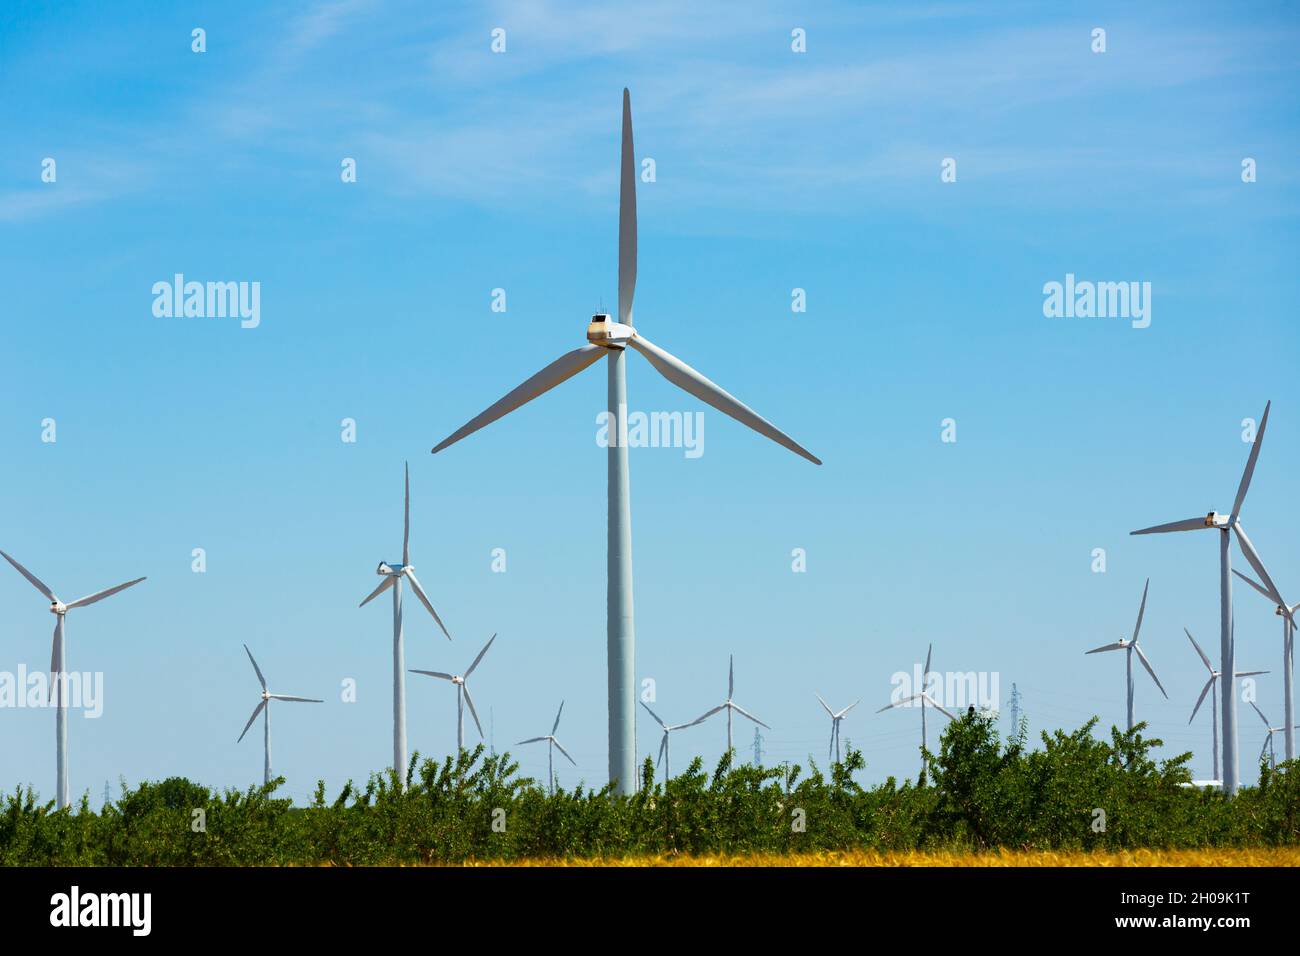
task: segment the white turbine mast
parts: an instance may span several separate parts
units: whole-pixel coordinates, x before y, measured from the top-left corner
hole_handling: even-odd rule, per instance
[[[70,806],[70,785],[68,777],[67,721],[67,696],[64,692],[67,671],[66,630],[65,617],[70,610],[91,605],[146,580],[144,576],[66,603],[62,602],[42,581],[7,553],[0,550],[0,554],[50,602],[49,609],[56,619],[53,634],[50,670],[51,674],[51,687],[54,697],[56,728],[56,807],[62,809]]]
[[[448,681],[457,687],[457,744],[458,752],[464,750],[464,708],[467,703],[481,740],[484,736],[479,718],[468,687],[467,680],[479,664],[498,635],[494,633],[475,658],[463,675],[426,670],[411,670],[415,673]]]
[[[734,655],[729,655],[729,677],[727,698],[719,705],[707,711],[694,721],[684,726],[691,726],[701,723],[714,714],[725,710],[727,715],[727,752],[731,753],[733,749],[733,712],[738,713],[762,727],[771,730],[770,726],[734,702]]]
[[[670,778],[670,752],[669,739],[672,732],[696,725],[702,722],[708,714],[700,717],[693,721],[677,725],[669,725],[658,716],[643,700],[642,705],[660,727],[662,731],[662,738],[656,762],[662,765],[664,773],[664,782],[666,787]]]
[[[397,566],[381,560],[375,572],[384,580],[360,603],[361,608],[386,590],[393,589],[393,765],[399,787],[404,786],[407,765],[404,644],[402,598],[402,580],[408,580],[416,596],[427,610],[446,637],[451,640],[450,635],[416,577],[410,559],[409,539],[410,525],[410,498],[409,465],[405,466],[404,525],[401,562]]]
[[[840,743],[840,725],[847,713],[860,703],[860,698],[848,706],[839,711],[834,711],[818,693],[813,692],[832,721],[832,727],[828,752],[828,761],[833,757],[835,763],[841,762]]]
[[[1275,613],[1282,621],[1283,632],[1284,736],[1284,756],[1287,761],[1293,760],[1295,756],[1293,668],[1295,625],[1294,613],[1300,609],[1300,603],[1288,606],[1284,603],[1276,603],[1269,590],[1251,578],[1234,569],[1234,573],[1270,602],[1275,602]]]
[[[1188,722],[1191,724],[1205,699],[1208,693],[1211,697],[1212,753],[1213,780],[1221,785],[1219,731],[1219,709],[1217,704],[1219,672],[1215,670],[1209,658],[1189,631],[1185,628],[1185,633],[1208,671],[1208,678],[1197,700]],[[1267,671],[1255,671],[1239,672],[1235,675],[1239,678],[1270,673]]]
[[[893,708],[911,705],[913,701],[919,702],[921,714],[921,758],[922,762],[921,779],[925,780],[926,772],[925,752],[928,747],[926,709],[927,704],[941,712],[951,720],[957,719],[953,714],[945,709],[927,690],[928,678],[931,672],[932,642],[928,647],[926,660],[922,674],[920,691],[906,696],[879,709],[876,713],[882,713]]]
[[[1250,704],[1260,718],[1267,730],[1267,734],[1259,756],[1261,762],[1267,752],[1269,760],[1270,769],[1276,769],[1276,760],[1274,744],[1274,734],[1288,729],[1283,726],[1274,726],[1252,700]]]
[[[288,702],[307,702],[320,703],[324,700],[271,693],[261,670],[246,643],[244,647],[261,687],[261,699],[253,711],[237,741],[241,742],[258,715],[262,713],[264,726],[264,784],[269,784],[272,779],[271,746],[271,735],[269,721],[270,710],[269,701],[274,700]]]
[[[1144,615],[1149,588],[1149,577],[1145,585],[1136,623],[1131,640],[1121,639],[1114,643],[1095,648],[1084,653],[1086,655],[1121,650],[1126,651],[1126,699],[1127,729],[1131,731],[1135,724],[1135,712],[1133,666],[1132,658],[1135,653],[1161,692],[1167,699],[1168,695],[1149,661],[1139,645],[1139,634]]]

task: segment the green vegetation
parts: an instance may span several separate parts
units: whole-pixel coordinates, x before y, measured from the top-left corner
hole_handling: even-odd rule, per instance
[[[927,754],[928,782],[885,783],[866,790],[851,779],[866,764],[857,750],[823,776],[819,769],[734,767],[726,757],[709,776],[698,758],[665,788],[645,762],[642,791],[627,798],[585,789],[548,795],[540,782],[518,776],[509,755],[485,756],[482,747],[438,763],[413,757],[403,790],[392,773],[372,776],[363,790],[350,784],[330,803],[320,783],[313,804],[299,809],[273,795],[278,784],[219,794],[180,778],[142,784],[97,814],[84,796],[78,809],[59,812],[19,788],[0,809],[0,865],[274,865],[439,863],[567,857],[849,850],[964,850],[1000,847],[1041,850],[1115,850],[1140,848],[1265,847],[1300,844],[1300,776],[1295,762],[1262,771],[1260,784],[1227,801],[1217,792],[1179,786],[1189,781],[1188,753],[1157,763],[1149,753],[1162,742],[1113,729],[1109,743],[1092,737],[1095,719],[1074,733],[1043,734],[1041,749],[1026,749],[1024,735],[1001,741],[990,717],[970,715],[948,725],[937,754]]]

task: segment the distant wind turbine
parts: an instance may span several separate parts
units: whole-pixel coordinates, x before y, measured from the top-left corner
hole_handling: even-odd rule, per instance
[[[322,702],[324,700],[270,693],[265,678],[246,643],[244,648],[254,669],[262,690],[261,699],[248,720],[236,743],[240,743],[260,713],[264,716],[264,784],[269,784],[272,779],[271,750],[271,738],[269,722],[269,701],[274,700],[289,702]]]
[[[1134,707],[1134,689],[1132,657],[1135,652],[1142,664],[1167,700],[1168,695],[1138,643],[1138,637],[1144,614],[1149,586],[1148,577],[1144,590],[1132,640],[1121,639],[1114,643],[1095,648],[1084,654],[1092,654],[1120,650],[1126,650],[1127,729],[1131,731],[1135,724]]]
[[[707,718],[720,711],[727,710],[727,749],[729,754],[733,749],[733,711],[739,713],[767,730],[771,727],[733,702],[734,688],[734,655],[729,655],[729,682],[727,699],[721,704],[709,710],[687,726],[701,723]]]
[[[1198,643],[1185,627],[1185,633],[1209,672],[1209,676],[1198,698],[1188,723],[1193,721],[1207,694],[1211,695],[1213,763],[1213,779],[1220,782],[1220,756],[1217,696],[1218,692],[1217,682],[1220,675]],[[1237,672],[1236,677],[1253,676],[1269,673],[1268,671],[1253,671],[1249,672]]]
[[[1259,716],[1267,729],[1267,735],[1258,759],[1262,760],[1266,752],[1269,757],[1270,769],[1276,769],[1276,764],[1274,744],[1274,734],[1283,731],[1285,727],[1274,727],[1268,719],[1252,700],[1251,706]]]
[[[66,638],[65,617],[69,610],[93,604],[145,580],[141,577],[65,604],[38,578],[7,553],[0,550],[0,554],[50,602],[49,611],[57,617],[52,639],[51,674],[51,688],[54,696],[56,720],[56,804],[59,809],[70,807],[70,789],[68,777],[67,733],[67,698],[64,692],[66,668]]]
[[[458,751],[464,749],[464,708],[467,703],[481,739],[484,733],[466,682],[485,655],[497,636],[495,633],[480,651],[464,674],[458,675],[426,670],[412,670],[412,672],[449,681],[457,687],[457,743]]]
[[[664,771],[664,781],[666,786],[670,778],[669,753],[669,740],[671,732],[694,726],[702,722],[708,714],[688,723],[677,725],[668,725],[646,704],[642,702],[643,706],[661,728],[663,732],[657,762],[662,764]]]
[[[603,359],[607,359],[608,441],[607,480],[607,638],[609,778],[618,793],[629,794],[636,788],[635,741],[635,675],[631,513],[627,448],[627,350],[639,351],[652,367],[672,384],[816,465],[822,461],[757,413],[695,369],[645,338],[633,325],[633,302],[637,273],[636,159],[634,154],[630,94],[623,89],[618,246],[618,316],[597,313],[586,329],[586,344],[561,356],[442,440],[432,450],[435,454],[540,396]]]
[[[826,712],[832,718],[832,726],[830,742],[828,749],[828,761],[833,753],[835,762],[840,762],[840,725],[846,714],[860,703],[860,699],[839,711],[834,712],[820,695],[815,693],[817,698]]]
[[[926,705],[933,707],[945,715],[951,720],[957,719],[953,714],[942,707],[926,689],[928,676],[931,672],[932,643],[928,647],[925,665],[921,679],[921,690],[900,699],[878,710],[877,713],[882,713],[892,708],[909,705],[913,701],[920,701],[921,717],[922,781],[926,775],[926,765],[924,753],[927,748],[927,738]]]
[[[402,600],[402,578],[409,581],[414,592],[447,638],[451,640],[450,635],[425,593],[414,573],[414,567],[410,563],[409,537],[410,519],[409,465],[405,470],[404,525],[401,563],[395,566],[381,560],[375,572],[384,579],[361,603],[362,607],[389,588],[393,591],[393,767],[400,785],[404,782],[407,763],[404,647]]]
[[[1288,606],[1284,603],[1278,603],[1268,589],[1249,577],[1234,570],[1234,573],[1267,599],[1275,604],[1275,614],[1281,618],[1283,627],[1283,672],[1284,694],[1284,751],[1287,762],[1295,758],[1293,667],[1293,649],[1295,630],[1294,614],[1300,607],[1300,603]]]
[[[1238,789],[1240,773],[1238,750],[1237,699],[1235,692],[1235,645],[1232,632],[1231,570],[1229,549],[1231,535],[1235,532],[1241,550],[1258,575],[1275,604],[1284,604],[1239,520],[1241,511],[1261,449],[1272,402],[1266,405],[1229,515],[1222,515],[1212,511],[1203,517],[1190,518],[1133,531],[1134,535],[1211,529],[1219,532],[1220,575],[1220,670],[1223,738],[1223,792],[1233,797]]]
[[[542,736],[531,738],[518,742],[515,746],[521,746],[527,744],[544,741],[548,743],[548,785],[550,792],[554,792],[555,777],[553,767],[553,749],[558,748],[563,755],[576,767],[576,762],[559,742],[555,735],[559,725],[564,705],[562,701],[554,721],[550,734]]]

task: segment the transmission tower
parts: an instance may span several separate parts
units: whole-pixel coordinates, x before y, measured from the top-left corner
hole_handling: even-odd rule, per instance
[[[753,761],[755,766],[762,766],[763,746],[764,740],[759,729],[755,726],[753,745]]]
[[[1011,697],[1009,702],[1011,726],[1013,735],[1019,735],[1021,715],[1021,696],[1015,683],[1013,681]]]

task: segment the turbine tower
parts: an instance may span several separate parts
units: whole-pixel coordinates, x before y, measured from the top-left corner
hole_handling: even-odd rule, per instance
[[[274,700],[290,702],[324,702],[322,700],[270,693],[265,678],[246,643],[244,648],[254,669],[262,690],[261,699],[248,720],[236,743],[240,743],[260,713],[264,716],[264,784],[270,784],[272,777],[271,752],[271,739],[269,721],[269,701]]]
[[[1300,604],[1288,606],[1284,603],[1275,603],[1275,613],[1281,618],[1283,627],[1283,672],[1284,694],[1284,754],[1287,761],[1293,760],[1295,756],[1293,670],[1293,647],[1295,631],[1294,613],[1300,609]],[[1234,573],[1267,599],[1273,601],[1274,599],[1267,589],[1249,577],[1234,569]]]
[[[1251,705],[1267,729],[1267,734],[1259,756],[1261,762],[1266,752],[1268,754],[1270,769],[1276,769],[1276,764],[1274,742],[1274,734],[1283,731],[1285,727],[1274,727],[1252,700]]]
[[[1270,401],[1266,406],[1245,467],[1230,514],[1225,516],[1212,511],[1203,517],[1190,518],[1133,531],[1134,535],[1211,529],[1219,532],[1220,572],[1219,576],[1221,653],[1220,668],[1223,739],[1223,790],[1229,796],[1234,796],[1238,789],[1240,773],[1238,752],[1237,701],[1235,691],[1235,648],[1232,629],[1231,571],[1229,550],[1231,534],[1235,533],[1241,550],[1258,575],[1276,605],[1285,605],[1273,584],[1240,521],[1240,515],[1262,444],[1271,405]]]
[[[1133,635],[1131,640],[1121,639],[1114,643],[1095,648],[1084,654],[1092,654],[1120,650],[1126,651],[1127,729],[1131,731],[1136,723],[1134,713],[1134,689],[1132,656],[1136,653],[1140,661],[1167,700],[1168,695],[1138,643],[1138,637],[1144,614],[1149,586],[1149,577],[1145,585],[1141,603]]]
[[[771,727],[736,704],[733,699],[734,693],[734,655],[730,655],[729,660],[729,679],[727,699],[721,704],[709,710],[687,726],[701,723],[707,718],[720,711],[727,710],[727,753],[733,752],[733,712],[739,713],[752,721],[756,724],[770,730]]]
[[[545,741],[548,745],[548,787],[550,792],[554,794],[555,786],[555,777],[553,767],[553,749],[558,748],[563,755],[576,767],[576,762],[559,742],[555,735],[559,725],[565,701],[562,701],[554,721],[550,734],[542,736],[531,738],[518,742],[516,746]]]
[[[661,728],[663,732],[657,762],[662,763],[664,770],[664,782],[666,787],[670,778],[670,768],[669,739],[672,732],[699,724],[705,717],[698,718],[691,722],[679,725],[668,725],[645,703],[641,702],[643,706]]]
[[[1193,721],[1207,694],[1211,694],[1212,732],[1212,755],[1213,779],[1221,783],[1219,754],[1220,755],[1217,698],[1218,694],[1217,681],[1220,675],[1213,667],[1211,661],[1187,629],[1185,627],[1185,633],[1209,672],[1209,676],[1199,696],[1188,723]],[[1268,673],[1268,671],[1253,671],[1249,672],[1237,672],[1236,677],[1254,676]]]
[[[933,707],[945,715],[951,720],[956,720],[955,716],[944,708],[931,696],[926,688],[928,676],[931,672],[932,644],[928,647],[925,665],[921,679],[921,690],[879,709],[876,713],[882,713],[893,708],[903,706],[910,706],[912,701],[919,701],[921,712],[921,739],[922,761],[921,781],[925,781],[926,769],[925,752],[927,748],[927,736],[926,705]]]
[[[457,746],[459,751],[464,749],[464,708],[467,703],[481,739],[483,735],[482,727],[466,682],[485,655],[497,636],[495,633],[479,652],[463,676],[426,670],[412,670],[412,672],[449,681],[457,687]]]
[[[609,776],[619,793],[628,794],[635,788],[635,691],[631,515],[625,417],[627,407],[626,358],[628,346],[641,353],[660,374],[686,392],[816,464],[822,463],[815,456],[702,374],[649,341],[633,327],[632,308],[637,268],[636,172],[629,91],[624,88],[621,151],[617,321],[598,313],[587,328],[587,344],[560,357],[439,443],[432,451],[438,452],[541,395],[605,357],[607,361],[607,391],[610,426],[607,467],[608,496],[607,631],[609,718]]]
[[[54,696],[56,727],[56,807],[62,809],[70,806],[70,789],[68,775],[67,734],[66,657],[66,630],[65,619],[68,611],[93,604],[145,580],[141,577],[65,604],[38,578],[7,553],[0,550],[0,554],[50,602],[49,609],[56,618],[53,634],[51,664],[51,684]]]
[[[828,749],[828,761],[833,756],[836,763],[841,762],[840,749],[840,725],[846,714],[860,703],[860,699],[855,701],[847,707],[837,712],[833,711],[821,696],[815,693],[817,698],[826,712],[832,719],[832,726],[830,742]]]
[[[394,566],[381,560],[375,572],[384,579],[361,603],[361,608],[390,587],[393,592],[393,766],[400,787],[404,785],[407,762],[404,647],[402,599],[402,578],[409,581],[414,592],[447,638],[451,637],[415,576],[410,560],[409,541],[410,521],[409,464],[405,469],[404,526],[401,564]]]

